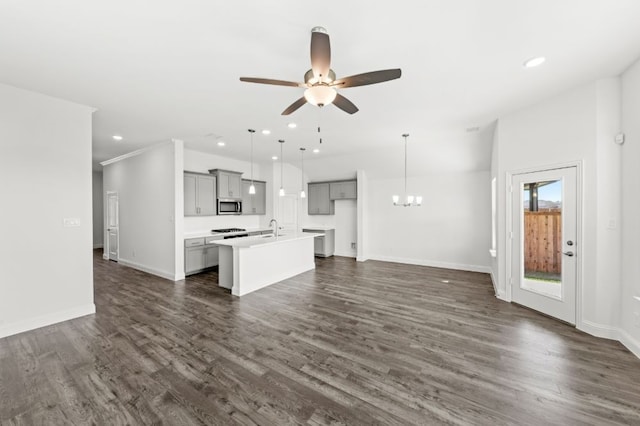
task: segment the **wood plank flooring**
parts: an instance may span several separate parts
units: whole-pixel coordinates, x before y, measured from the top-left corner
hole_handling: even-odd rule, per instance
[[[345,258],[316,259],[318,268],[239,299],[216,286],[216,272],[197,275],[176,284],[105,260],[96,251],[94,255],[96,314],[0,340],[0,424],[171,424],[315,425],[326,424],[367,425],[377,424],[546,425],[640,424],[640,361],[617,342],[599,339],[526,309],[496,300],[488,275],[372,261],[361,263]]]

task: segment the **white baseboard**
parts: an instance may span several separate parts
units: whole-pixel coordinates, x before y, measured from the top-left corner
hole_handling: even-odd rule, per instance
[[[499,293],[497,286],[497,280],[495,277],[492,269],[491,268],[489,274],[491,279],[494,290],[494,294],[495,294],[497,298]]]
[[[184,278],[184,273],[182,274],[182,278],[178,278],[179,274],[175,274],[170,272],[161,270],[128,260],[121,258],[118,261],[119,264],[135,269],[173,281],[177,281]]]
[[[94,249],[104,248],[104,245],[102,244],[94,244],[93,246],[93,250]]]
[[[640,358],[640,342],[624,330],[616,327],[607,326],[586,320],[582,320],[582,322],[578,329],[596,337],[619,341],[621,343],[631,352],[637,357]]]
[[[587,320],[583,319],[580,324],[575,327],[580,330],[597,337],[609,339],[614,340],[619,340],[620,332],[618,328],[595,323]]]
[[[506,296],[506,293],[504,292],[497,291],[495,296],[500,300],[511,303],[511,299],[510,301]]]
[[[640,358],[640,342],[633,337],[624,330],[619,330],[620,337],[619,341],[637,357]]]
[[[472,265],[453,263],[437,261],[418,259],[405,258],[379,255],[372,255],[368,258],[375,260],[407,264],[440,268],[475,272],[490,273],[491,271],[489,266]]]
[[[76,307],[36,317],[10,324],[0,326],[0,338],[9,336],[54,324],[95,313],[95,305],[93,303]]]
[[[335,251],[334,254],[335,256],[348,257],[352,258],[356,258],[357,256],[355,251]]]

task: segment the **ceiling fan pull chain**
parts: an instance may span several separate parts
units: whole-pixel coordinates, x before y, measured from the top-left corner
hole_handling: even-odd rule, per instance
[[[321,127],[321,120],[322,108],[319,108],[318,111],[318,129],[319,139],[319,143],[322,144]]]

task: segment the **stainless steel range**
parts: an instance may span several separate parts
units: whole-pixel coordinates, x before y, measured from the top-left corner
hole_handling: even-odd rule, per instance
[[[222,229],[213,229],[211,232],[215,234],[223,234],[223,238],[226,239],[233,238],[246,237],[249,235],[246,231],[246,229],[240,228],[224,228]],[[224,235],[224,234],[228,234],[229,235]]]

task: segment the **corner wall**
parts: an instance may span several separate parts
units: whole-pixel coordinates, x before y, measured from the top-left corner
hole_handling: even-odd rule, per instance
[[[92,171],[92,194],[93,240],[93,248],[102,248],[104,244],[104,235],[103,228],[104,217],[103,195],[103,173],[98,171]]]
[[[464,173],[442,173],[407,179],[410,192],[423,196],[423,205],[419,207],[400,207],[392,205],[392,196],[404,188],[404,180],[373,178],[367,181],[366,201],[367,205],[367,244],[365,251],[370,259],[490,273],[489,247],[491,239],[490,172],[484,171]]]
[[[640,155],[640,61],[638,61],[622,74],[622,129],[626,136],[626,140],[622,148],[622,204],[621,225],[624,231],[622,235],[621,290],[621,302],[622,308],[620,324],[621,330],[621,341],[640,358],[640,183],[640,169],[638,162]]]
[[[577,244],[579,260],[579,282],[577,312],[577,328],[597,336],[617,339],[619,335],[620,280],[621,230],[617,220],[620,215],[620,170],[621,156],[620,147],[613,142],[620,125],[620,82],[618,78],[601,80],[579,87],[520,111],[501,117],[496,128],[492,173],[498,180],[498,253],[492,274],[497,277],[498,296],[510,302],[509,273],[510,254],[509,225],[506,213],[510,207],[508,201],[508,174],[529,169],[542,169],[568,163],[581,163],[581,195],[582,223],[579,232],[581,239]]]
[[[92,219],[91,120],[92,109],[83,106],[5,85],[0,85],[0,194],[3,206],[0,210],[0,220],[3,224],[3,243],[0,248],[0,338],[95,312],[93,297]],[[77,219],[79,226],[63,227],[64,218]]]
[[[103,163],[103,198],[109,190],[117,192],[119,200],[119,263],[172,280],[184,279],[184,269],[180,260],[182,256],[182,240],[178,241],[183,232],[182,172],[182,158],[183,146],[181,141],[171,141],[129,154]]]

